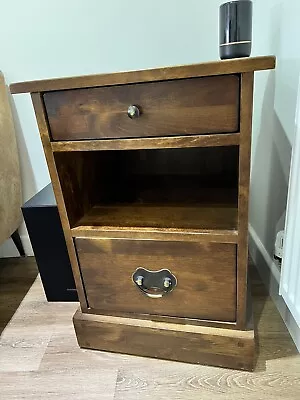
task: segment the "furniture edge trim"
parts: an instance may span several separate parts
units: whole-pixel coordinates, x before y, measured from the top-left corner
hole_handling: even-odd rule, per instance
[[[232,329],[236,329],[236,321],[233,322],[216,320],[202,319],[183,317],[178,317],[169,315],[159,314],[153,314],[122,312],[115,312],[104,310],[89,308],[84,308],[80,307],[83,314],[100,315],[107,315],[126,318],[134,318],[144,320],[149,320],[159,322],[170,323],[184,325],[191,325],[211,327],[215,328]],[[247,331],[252,329],[248,328]]]
[[[32,93],[31,98],[36,118],[42,144],[48,168],[52,183],[62,227],[67,249],[71,264],[79,300],[83,306],[87,306],[87,300],[83,282],[81,276],[80,270],[71,233],[63,195],[62,192],[59,178],[53,153],[51,149],[51,145],[49,135],[49,131],[42,97],[40,93]]]
[[[73,317],[73,321],[78,343],[80,347],[127,354],[198,364],[202,364],[246,370],[253,370],[255,361],[255,335],[254,330],[243,331],[210,327],[159,322],[130,318],[85,314],[78,310]],[[157,347],[156,334],[160,337],[160,347]],[[191,345],[195,346],[196,340],[200,344],[191,352]],[[170,346],[170,340],[172,348],[172,352]]]
[[[252,127],[253,105],[253,96],[254,72],[241,73],[240,109],[240,125],[241,137],[239,163],[239,182],[238,205],[238,224],[237,228],[239,233],[237,251],[237,313],[236,318],[238,329],[245,329],[247,322],[247,288],[248,266],[248,230],[249,208],[250,169]]]
[[[142,82],[199,77],[230,74],[248,72],[253,72],[259,70],[275,69],[276,56],[260,56],[258,57],[249,57],[200,63],[201,64],[183,65],[142,70],[136,71],[129,71],[74,77],[69,77],[21,82],[10,84],[10,90],[12,94],[40,92],[58,90],[74,89],[91,87],[117,85]]]
[[[92,151],[115,150],[155,149],[158,148],[181,148],[204,147],[211,147],[224,146],[239,145],[240,141],[240,132],[235,133],[225,134],[220,133],[203,135],[186,135],[174,136],[135,138],[111,139],[82,140],[78,141],[63,141],[51,142],[51,147],[53,152],[80,151]]]
[[[131,318],[107,315],[92,314],[82,313],[79,308],[75,313],[73,319],[84,320],[124,325],[149,328],[151,329],[166,330],[180,332],[184,332],[210,334],[213,336],[219,336],[221,332],[221,335],[225,337],[246,338],[250,340],[254,338],[254,330],[234,330],[223,328],[210,327],[197,325],[172,323],[156,321],[145,319]]]
[[[128,227],[124,228],[112,227],[99,227],[95,228],[94,226],[81,226],[77,227],[71,228],[71,234],[73,238],[121,238],[135,240],[150,240],[181,241],[193,241],[206,242],[227,243],[238,244],[238,231],[236,230],[194,231],[190,230],[182,231],[177,231],[171,228],[167,230],[163,228],[142,228]]]

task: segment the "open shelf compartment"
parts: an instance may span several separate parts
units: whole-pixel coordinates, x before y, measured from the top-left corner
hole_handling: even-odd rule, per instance
[[[218,233],[237,233],[238,169],[238,146],[218,147],[114,151],[74,152],[59,152],[54,154],[61,186],[73,236],[78,236],[82,230],[101,228],[135,229],[150,229]]]

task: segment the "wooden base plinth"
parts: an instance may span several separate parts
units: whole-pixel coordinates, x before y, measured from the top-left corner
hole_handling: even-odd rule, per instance
[[[245,370],[253,370],[255,355],[255,339],[253,330],[241,331],[226,329],[169,323],[155,322],[154,321],[101,315],[85,314],[78,310],[75,314],[73,320],[79,347],[149,357],[185,362],[197,364],[201,364]]]

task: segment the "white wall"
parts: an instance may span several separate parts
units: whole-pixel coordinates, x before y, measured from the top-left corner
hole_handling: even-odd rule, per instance
[[[272,53],[277,57],[276,71],[262,72],[256,75],[253,130],[252,165],[251,187],[250,220],[252,227],[268,253],[272,258],[276,232],[284,228],[291,153],[295,128],[295,114],[297,103],[297,90],[300,71],[300,47],[298,42],[293,39],[300,36],[300,27],[296,20],[300,14],[300,2],[296,0],[285,1],[275,0],[255,0],[254,5],[254,21],[253,50],[255,54]]]
[[[31,0],[23,1],[11,0],[1,3],[2,17],[0,27],[0,51],[1,57],[0,68],[3,72],[8,83],[19,81],[137,69],[178,64],[195,63],[218,58],[218,8],[222,1],[216,0],[203,1],[195,0],[157,0],[129,3],[123,0],[55,0],[49,1]],[[50,182],[29,95],[15,95],[14,100],[20,124],[18,131],[18,139],[21,161],[24,202]],[[17,255],[13,246],[9,241],[0,247],[0,256]],[[24,226],[21,231],[27,249],[28,242]]]
[[[192,63],[218,59],[218,8],[222,1],[216,0],[155,0],[135,3],[131,6],[123,0],[102,1],[98,0],[54,0],[47,2],[36,0],[18,1],[13,0],[2,3],[2,20],[0,26],[0,40],[1,67],[8,83],[18,81],[146,68],[168,65]],[[254,0],[253,55],[277,54],[279,58],[276,72],[260,72],[256,74],[253,140],[253,156],[251,202],[251,225],[268,251],[271,255],[275,232],[284,225],[284,214],[286,199],[295,97],[293,91],[293,80],[299,73],[293,50],[296,36],[292,22],[296,21],[296,13],[291,7],[297,5],[297,0],[287,2],[276,0]],[[22,172],[24,202],[32,196],[50,181],[38,133],[29,95],[15,95],[14,100],[18,118],[18,139]],[[4,254],[11,254],[11,248]],[[274,95],[276,106],[274,110]]]
[[[285,227],[285,216],[288,188],[291,153],[294,141],[295,127],[295,113],[300,100],[297,96],[297,92],[300,72],[300,45],[297,39],[300,35],[299,17],[300,13],[300,0],[255,0],[254,5],[254,53],[274,53],[277,58],[276,71],[262,72],[256,75],[253,130],[250,213],[250,251],[265,283],[269,287],[269,291],[299,350],[300,350],[300,329],[279,293],[280,269],[277,263],[273,259],[273,250],[276,233]]]
[[[300,43],[294,39],[300,36],[300,27],[298,20],[300,13],[300,2],[296,0],[285,1],[281,0],[255,0],[254,4],[253,49],[254,54],[272,53],[276,55],[277,59],[276,71],[262,72],[256,75],[253,129],[250,216],[250,224],[255,237],[260,241],[268,255],[272,258],[276,233],[285,226],[285,214],[288,188],[290,161],[295,129],[295,114],[297,106],[297,91],[300,72]]]

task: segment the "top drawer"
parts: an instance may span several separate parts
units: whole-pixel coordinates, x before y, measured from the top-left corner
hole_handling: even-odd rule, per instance
[[[48,92],[44,93],[44,101],[49,123],[51,134],[53,140],[73,140],[162,136],[235,132],[239,131],[239,75],[224,75],[219,76],[123,85]],[[137,106],[139,110],[133,118],[128,117],[128,108],[132,105]]]

